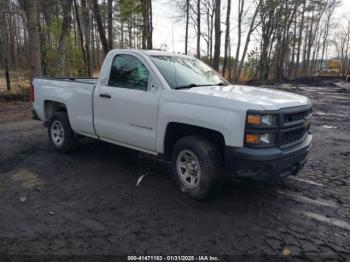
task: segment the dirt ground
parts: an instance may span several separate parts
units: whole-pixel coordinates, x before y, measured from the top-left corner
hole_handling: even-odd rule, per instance
[[[278,87],[308,96],[314,104],[313,128],[314,136],[314,145],[305,169],[296,177],[290,177],[277,185],[267,186],[236,181],[228,181],[206,202],[197,202],[189,199],[178,191],[170,176],[169,167],[144,155],[112,145],[87,139],[82,142],[79,150],[73,154],[59,155],[48,145],[47,130],[40,123],[29,118],[29,104],[22,103],[0,104],[0,254],[14,255],[114,255],[118,254],[141,255],[149,254],[214,255],[292,255],[302,259],[307,257],[316,260],[329,258],[344,261],[350,258],[350,83],[329,81],[317,86],[284,84]],[[136,183],[140,175],[146,175],[137,188]]]

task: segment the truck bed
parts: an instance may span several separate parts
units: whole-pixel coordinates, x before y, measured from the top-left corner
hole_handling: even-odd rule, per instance
[[[48,80],[61,81],[65,81],[78,83],[91,84],[96,84],[98,80],[98,78],[83,78],[65,77],[54,78],[50,77],[37,77],[34,79]]]
[[[42,121],[48,121],[47,116],[45,113],[47,110],[47,106],[50,106],[51,101],[58,103],[64,104],[69,115],[71,127],[75,132],[90,135],[94,135],[95,133],[93,127],[93,114],[92,110],[93,106],[92,104],[94,87],[98,80],[95,78],[59,78],[39,77],[33,79],[35,98],[33,105],[37,115]]]

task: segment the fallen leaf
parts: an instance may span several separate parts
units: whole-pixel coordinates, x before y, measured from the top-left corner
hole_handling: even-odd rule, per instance
[[[291,251],[287,248],[285,248],[282,253],[284,256],[289,256],[291,253]]]
[[[25,202],[27,200],[27,196],[26,195],[22,195],[21,197],[20,195],[20,202]]]
[[[141,175],[138,179],[136,185],[138,187],[142,181],[145,176],[149,174],[147,173],[148,174]]]
[[[324,125],[321,127],[328,129],[337,129],[337,127],[333,126]]]

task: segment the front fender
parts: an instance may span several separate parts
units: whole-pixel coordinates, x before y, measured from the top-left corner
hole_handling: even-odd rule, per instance
[[[245,113],[236,111],[230,111],[225,109],[212,107],[206,105],[190,104],[172,102],[168,102],[161,105],[159,109],[159,116],[157,130],[156,148],[158,153],[164,153],[164,140],[166,132],[166,129],[169,123],[173,122],[201,127],[216,131],[222,134],[224,138],[226,146],[239,147],[243,146],[244,123]]]

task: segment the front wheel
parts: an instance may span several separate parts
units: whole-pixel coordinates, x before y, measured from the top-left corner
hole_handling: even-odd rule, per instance
[[[181,191],[185,193],[192,198],[198,200],[204,200],[210,193],[214,184],[220,175],[221,169],[221,156],[218,150],[210,141],[203,137],[197,136],[189,136],[180,139],[175,145],[172,152],[172,172],[176,182],[178,185]]]
[[[78,142],[73,131],[70,126],[69,119],[67,113],[63,111],[59,111],[52,114],[48,122],[48,133],[49,139],[51,143],[55,150],[61,153],[65,153],[70,152],[76,149]]]

